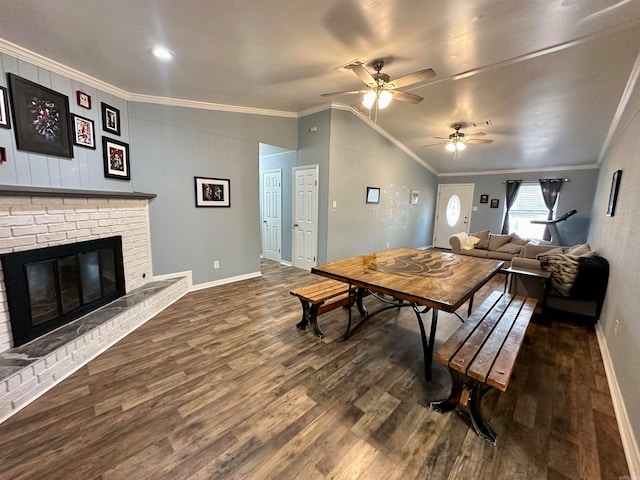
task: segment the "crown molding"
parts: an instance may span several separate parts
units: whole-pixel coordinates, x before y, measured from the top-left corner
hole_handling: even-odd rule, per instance
[[[107,93],[126,99],[130,94],[124,90],[102,81],[98,79],[36,53],[25,48],[7,41],[7,40],[0,38],[0,52],[10,55],[18,59],[32,64],[38,67],[44,68],[52,72],[77,81],[88,86],[94,87]]]
[[[127,100],[132,102],[147,103],[198,109],[205,110],[212,110],[237,113],[292,118],[298,118],[298,113],[285,111],[264,109],[251,107],[239,106],[199,101],[156,96],[139,94],[128,94]]]
[[[474,176],[483,175],[510,174],[521,173],[544,172],[558,171],[575,170],[580,170],[599,169],[600,165],[596,163],[594,164],[568,166],[546,167],[527,169],[494,170],[492,171],[477,171],[453,173],[444,173],[438,174],[438,177]]]
[[[326,110],[330,109],[339,104],[338,104],[331,102],[332,103],[328,103],[320,105],[298,112],[297,116],[300,118]]]
[[[138,94],[129,92],[46,57],[4,39],[0,38],[0,52],[10,55],[18,59],[29,63],[83,84],[132,102],[141,102],[173,106],[240,113],[291,118],[297,118],[298,114],[293,112],[255,108],[188,100]]]

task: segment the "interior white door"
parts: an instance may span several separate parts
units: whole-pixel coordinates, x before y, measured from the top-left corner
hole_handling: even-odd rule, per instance
[[[464,232],[468,233],[473,201],[474,184],[440,184],[438,187],[438,194],[436,210],[436,216],[433,245],[439,248],[450,248],[449,237],[455,233]]]
[[[294,214],[293,229],[293,266],[309,270],[316,265],[317,251],[317,238],[318,198],[318,166],[311,167],[295,167],[293,171],[294,187],[293,191],[294,199],[293,210]]]
[[[281,169],[264,171],[263,173],[262,224],[262,249],[264,258],[280,262],[281,260],[281,228],[282,223],[281,214]]]

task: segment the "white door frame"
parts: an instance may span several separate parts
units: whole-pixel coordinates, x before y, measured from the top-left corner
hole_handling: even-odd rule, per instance
[[[260,217],[261,215],[261,227],[262,247],[263,257],[274,261],[281,262],[282,228],[282,220],[281,216],[282,208],[282,190],[281,185],[282,173],[282,169],[271,169],[262,171],[261,180],[261,186],[262,196]],[[278,174],[277,197],[277,202],[275,216],[270,215],[268,219],[264,209],[274,207],[269,200],[265,187],[265,176]],[[276,220],[275,224],[277,235],[275,241],[278,250],[268,253],[268,245],[269,247],[268,236],[269,226],[274,227],[272,219]]]
[[[438,239],[438,232],[439,226],[441,232],[450,228],[442,222],[446,222],[446,218],[440,218],[441,196],[442,187],[456,187],[470,189],[468,197],[468,205],[461,205],[460,217],[461,219],[461,225],[463,225],[463,229],[456,232],[464,231],[465,233],[469,233],[470,223],[472,211],[475,184],[471,183],[467,183],[463,184],[439,184],[436,204],[434,228],[433,242],[432,243],[434,247],[437,247],[436,242]],[[443,241],[449,239],[448,235],[446,239],[439,239]]]
[[[317,265],[318,212],[319,170],[319,165],[312,165],[293,167],[292,172],[292,266],[308,270],[312,267]],[[309,220],[313,224],[315,232],[315,237],[313,241],[311,256],[312,258],[307,261],[302,261],[298,260],[296,234],[300,232],[296,222],[296,215],[298,208],[297,204],[298,200],[296,195],[297,189],[296,180],[297,172],[304,170],[313,170],[315,177],[315,185],[313,203],[312,209]]]

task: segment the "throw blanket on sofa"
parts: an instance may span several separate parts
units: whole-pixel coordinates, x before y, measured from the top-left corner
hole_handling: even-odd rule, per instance
[[[551,273],[550,281],[552,293],[562,296],[569,296],[578,275],[579,267],[579,257],[571,255],[559,254],[541,256],[540,261],[543,268]]]
[[[597,300],[602,301],[607,288],[609,269],[608,262],[601,256],[577,256],[558,253],[553,255],[541,256],[540,261],[543,268],[551,273],[550,281],[552,294],[580,299]]]

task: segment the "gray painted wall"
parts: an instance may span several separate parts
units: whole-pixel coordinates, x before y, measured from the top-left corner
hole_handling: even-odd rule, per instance
[[[588,241],[610,262],[610,278],[602,315],[599,323],[615,370],[615,375],[624,401],[636,444],[640,444],[640,372],[637,366],[637,358],[640,351],[640,292],[640,208],[640,164],[638,160],[640,149],[640,84],[637,84],[617,129],[612,146],[601,166],[592,213],[592,226]],[[613,172],[619,169],[623,170],[615,215],[611,218],[606,215]]]
[[[318,228],[317,251],[317,264],[327,263],[328,207],[329,174],[331,115],[331,110],[323,110],[323,111],[309,115],[300,118],[298,126],[298,166],[319,165],[318,182]],[[314,126],[316,130],[314,132],[310,131]]]
[[[431,244],[437,187],[437,178],[396,146],[350,112],[332,109],[330,147],[329,198],[322,206],[328,209],[327,254],[328,261],[395,247],[421,247]],[[365,204],[366,186],[380,187],[380,204]],[[419,190],[419,200],[417,205],[410,204],[411,190]],[[337,201],[337,208],[332,207],[332,201]]]
[[[281,260],[285,262],[292,262],[292,221],[293,217],[292,210],[292,189],[293,185],[292,174],[293,167],[297,166],[297,152],[293,150],[277,151],[270,153],[274,149],[264,148],[264,144],[260,144],[260,174],[266,170],[281,169],[281,217],[282,221],[281,228]]]
[[[126,180],[108,179],[104,177],[102,149],[102,136],[104,135],[129,144],[128,104],[126,101],[26,62],[5,54],[0,54],[0,85],[7,87],[7,73],[12,73],[67,96],[69,101],[69,111],[94,121],[96,150],[73,146],[74,158],[65,158],[28,152],[16,149],[13,120],[11,129],[0,128],[0,146],[7,148],[7,161],[0,164],[0,185],[40,186],[59,188],[120,191],[132,192],[132,183]],[[121,136],[103,133],[101,115],[101,101],[120,110]],[[82,90],[92,97],[92,109],[86,109],[77,105],[75,91]]]
[[[557,211],[560,215],[575,208],[578,212],[566,221],[558,224],[558,228],[566,243],[570,245],[586,242],[589,230],[592,207],[599,170],[595,169],[569,170],[546,172],[533,172],[504,174],[482,175],[447,176],[438,178],[440,184],[475,183],[473,205],[478,207],[478,211],[472,212],[470,224],[470,232],[474,232],[489,229],[493,232],[501,232],[504,215],[505,195],[506,187],[502,180],[517,179],[536,182],[541,178],[567,178],[571,181],[564,183],[558,200]],[[490,208],[490,203],[484,204],[479,204],[480,194],[488,194],[490,199],[499,198],[499,208]]]
[[[194,285],[260,271],[259,162],[259,143],[270,143],[294,149],[297,145],[297,119],[203,110],[138,103],[131,103],[130,114],[134,182],[135,190],[156,193],[157,197],[150,205],[151,238],[154,275],[192,270]],[[194,180],[195,176],[230,179],[231,208],[195,208]],[[220,269],[213,270],[214,259],[220,261]]]

